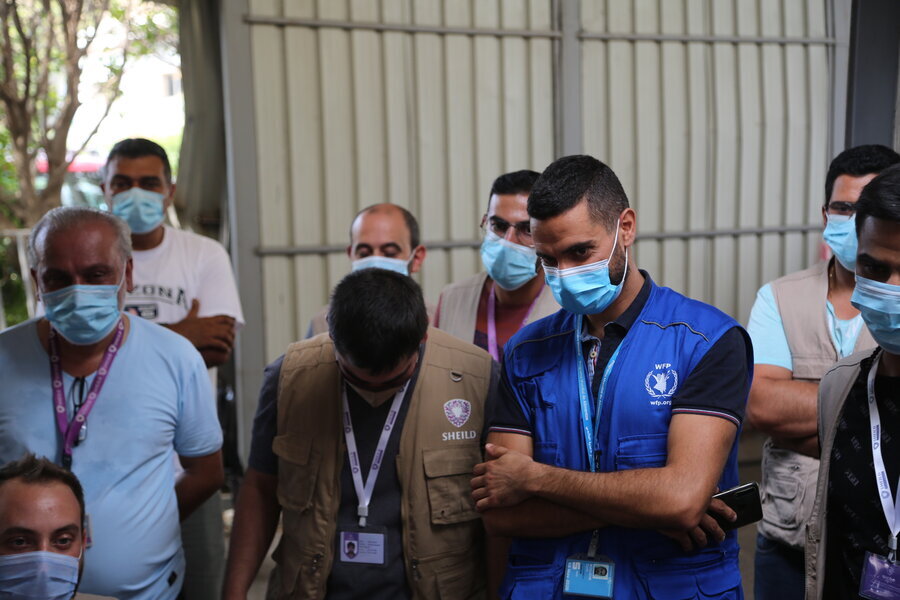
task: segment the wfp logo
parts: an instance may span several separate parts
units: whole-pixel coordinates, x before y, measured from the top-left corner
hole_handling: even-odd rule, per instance
[[[671,368],[672,364],[666,363],[660,364],[655,364],[653,369],[648,372],[645,378],[645,387],[649,395],[654,398],[666,398],[672,396],[678,388],[678,372]]]

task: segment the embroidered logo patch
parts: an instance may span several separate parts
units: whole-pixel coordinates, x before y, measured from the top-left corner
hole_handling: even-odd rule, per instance
[[[452,399],[444,403],[444,412],[450,423],[460,429],[468,420],[471,414],[471,404],[467,401],[463,399]]]
[[[661,364],[655,364],[653,369],[649,371],[645,378],[645,387],[649,395],[654,398],[664,398],[672,396],[678,388],[678,372],[671,368],[671,364],[667,363]]]

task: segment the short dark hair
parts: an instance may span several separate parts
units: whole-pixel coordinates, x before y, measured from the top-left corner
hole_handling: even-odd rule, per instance
[[[900,163],[900,155],[893,150],[883,145],[873,144],[853,147],[843,151],[834,158],[830,164],[825,181],[825,195],[824,206],[828,207],[833,191],[834,183],[839,176],[846,175],[857,177],[880,172],[892,165]]]
[[[503,174],[496,178],[493,183],[490,192],[490,196],[497,194],[530,194],[533,188],[535,181],[540,177],[540,173],[526,169]]]
[[[43,457],[38,458],[33,453],[27,453],[19,459],[6,464],[0,468],[0,487],[8,481],[19,479],[28,484],[44,484],[57,482],[65,485],[70,488],[79,504],[81,520],[80,525],[84,527],[85,505],[83,489],[78,479],[72,472],[57,465]]]
[[[595,158],[585,155],[573,155],[561,158],[551,163],[534,184],[527,206],[529,216],[534,219],[543,220],[557,216],[573,208],[583,200],[587,201],[589,211],[594,221],[603,223],[608,230],[613,230],[621,212],[629,207],[628,199],[620,182],[611,168]]]
[[[530,194],[533,188],[535,181],[539,178],[540,174],[535,171],[526,169],[503,174],[496,178],[491,187],[488,202],[487,210],[490,210],[490,199],[495,195]]]
[[[864,187],[856,204],[856,231],[858,236],[866,219],[870,217],[893,222],[900,222],[900,164],[896,164],[884,170]]]
[[[399,205],[390,203],[395,208],[401,212],[410,235],[411,248],[417,248],[420,244],[420,234],[419,225],[412,213],[405,208]],[[352,226],[359,217],[369,212],[376,212],[382,209],[380,204],[375,204],[366,207],[359,211],[354,217],[351,222],[350,237],[352,244]]]
[[[159,157],[163,164],[165,177],[168,183],[172,183],[172,172],[170,163],[167,155],[164,149],[157,143],[147,139],[141,138],[129,138],[120,141],[114,145],[109,154],[104,169],[104,176],[109,176],[107,170],[110,163],[116,158],[121,157],[133,159],[148,156],[154,156]]]
[[[400,361],[416,352],[428,329],[428,317],[421,289],[412,278],[385,269],[371,268],[350,273],[334,288],[328,312],[329,332],[338,353],[347,358],[356,367],[369,370],[374,374],[384,373],[396,367]]]

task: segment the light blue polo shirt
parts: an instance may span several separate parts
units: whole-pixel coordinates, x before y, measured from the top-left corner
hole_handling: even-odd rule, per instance
[[[754,363],[778,366],[793,371],[792,357],[781,316],[775,299],[771,284],[767,283],[759,289],[751,312],[747,329],[753,343]],[[841,358],[851,355],[864,324],[861,315],[848,320],[839,319],[835,316],[833,305],[826,300],[826,316],[832,341]]]
[[[72,469],[83,485],[94,545],[85,551],[85,568],[80,592],[110,596],[123,600],[175,600],[184,574],[177,503],[174,487],[174,452],[187,457],[205,456],[221,449],[222,437],[205,364],[196,349],[183,337],[163,327],[139,318],[129,318],[131,327],[87,422],[87,437],[73,451]],[[0,463],[20,458],[26,450],[61,463],[61,446],[54,417],[49,360],[37,336],[36,319],[0,332]],[[74,378],[64,373],[65,390],[70,413],[78,386]],[[95,377],[86,378],[86,391]]]

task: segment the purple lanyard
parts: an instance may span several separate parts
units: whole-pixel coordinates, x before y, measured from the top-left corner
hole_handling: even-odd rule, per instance
[[[48,338],[53,395],[57,426],[63,439],[63,453],[62,458],[63,466],[67,469],[71,469],[73,448],[80,432],[86,421],[106,380],[109,370],[116,355],[121,346],[125,330],[124,319],[120,319],[116,328],[115,336],[107,348],[88,394],[87,399],[75,415],[71,423],[68,420],[62,369],[60,362],[59,345],[54,328],[50,327]]]
[[[499,362],[500,360],[497,340],[496,321],[495,310],[496,312],[496,304],[494,284],[492,281],[489,293],[487,311],[487,326],[488,350],[493,359]],[[522,322],[522,327],[526,324],[530,315],[540,296],[540,291],[529,307],[527,312]]]

